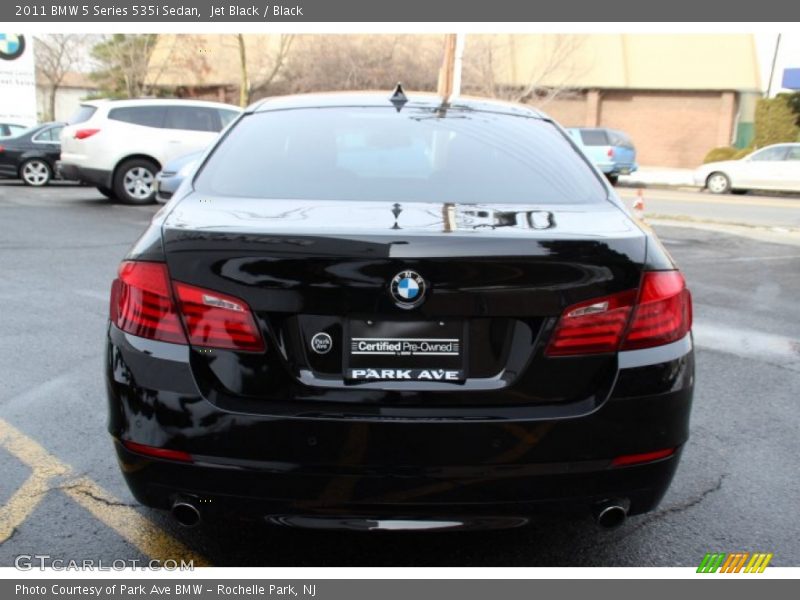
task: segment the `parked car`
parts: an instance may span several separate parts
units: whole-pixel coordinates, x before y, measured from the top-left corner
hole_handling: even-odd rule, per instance
[[[0,138],[14,137],[20,134],[29,128],[19,124],[7,123],[0,123]]]
[[[716,194],[733,193],[757,189],[766,190],[800,192],[800,143],[786,143],[767,146],[752,153],[742,159],[707,163],[696,169],[694,174],[695,184]]]
[[[619,175],[625,175],[635,172],[638,168],[636,161],[636,150],[629,136],[623,132],[618,130],[605,128],[568,128],[567,130],[572,138],[583,150],[586,155],[609,180],[613,184],[617,183]]]
[[[531,107],[488,101],[396,94],[319,94],[269,99],[252,106],[217,142],[128,253],[112,286],[105,358],[110,429],[123,476],[140,503],[168,510],[185,526],[228,513],[289,525],[365,529],[502,527],[523,524],[535,513],[550,508],[590,513],[604,526],[619,525],[627,516],[653,510],[667,489],[686,441],[694,381],[691,300],[682,275],[653,232],[632,217],[610,187],[551,119]]]
[[[156,196],[156,200],[163,203],[168,201],[172,196],[186,177],[195,169],[203,153],[204,152],[200,151],[179,157],[168,162],[157,175],[155,184]]]
[[[156,174],[162,166],[172,159],[207,147],[228,124],[241,112],[238,107],[217,103],[191,100],[139,99],[114,101],[105,100],[84,102],[61,134],[62,152],[59,167],[64,176],[95,186],[104,194],[130,204],[151,203],[155,196],[154,183]]]
[[[4,177],[21,179],[26,185],[38,187],[47,185],[54,176],[56,163],[59,157],[60,149],[59,136],[65,124],[53,122],[39,125],[24,130],[16,136],[0,140],[0,176]]]

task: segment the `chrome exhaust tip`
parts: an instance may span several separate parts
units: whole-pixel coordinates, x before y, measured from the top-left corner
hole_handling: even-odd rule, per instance
[[[192,528],[198,526],[201,520],[201,516],[200,512],[197,508],[191,501],[184,499],[178,499],[173,504],[170,511],[173,518],[183,527]]]
[[[629,508],[629,501],[625,500],[609,500],[597,505],[594,510],[594,517],[596,522],[602,527],[608,529],[613,529],[621,526],[626,520]]]

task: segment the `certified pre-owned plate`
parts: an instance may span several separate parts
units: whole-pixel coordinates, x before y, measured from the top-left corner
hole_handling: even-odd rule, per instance
[[[448,382],[464,381],[465,376],[464,327],[461,321],[387,321],[350,320],[348,344],[345,354],[345,378],[352,380],[441,381]]]

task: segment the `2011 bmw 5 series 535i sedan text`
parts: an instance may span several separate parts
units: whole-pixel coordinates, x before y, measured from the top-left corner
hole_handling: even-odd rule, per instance
[[[529,107],[485,101],[406,95],[336,94],[273,98],[250,107],[224,134],[128,253],[112,286],[106,357],[110,427],[123,474],[135,497],[145,505],[169,510],[185,525],[227,514],[296,526],[370,528],[512,527],[548,510],[592,512],[601,524],[612,525],[656,507],[671,481],[687,438],[694,374],[690,294],[672,259],[649,228],[633,220],[607,183],[555,122]]]

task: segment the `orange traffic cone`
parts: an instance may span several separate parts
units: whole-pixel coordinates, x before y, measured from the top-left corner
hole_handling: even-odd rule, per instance
[[[633,204],[633,210],[636,217],[641,220],[644,220],[644,213],[645,207],[643,193],[643,189],[638,187],[637,192],[637,197]]]

